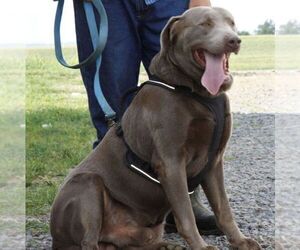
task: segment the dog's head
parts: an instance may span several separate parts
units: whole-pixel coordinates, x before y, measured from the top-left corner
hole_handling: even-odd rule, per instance
[[[167,76],[168,72],[176,78],[175,71],[179,71],[192,81],[196,88],[207,94],[215,95],[230,88],[233,79],[229,71],[229,58],[231,53],[238,53],[241,41],[237,34],[237,32],[233,17],[227,10],[221,8],[201,7],[197,7],[186,11],[183,15],[171,18],[162,32],[161,37],[161,51],[154,59],[150,68],[151,72],[172,82]],[[161,63],[168,64],[164,67]]]

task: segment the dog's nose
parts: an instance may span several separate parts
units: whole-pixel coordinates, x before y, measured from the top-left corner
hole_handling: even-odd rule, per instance
[[[230,37],[229,39],[228,37],[227,44],[227,48],[231,51],[235,51],[239,50],[241,42],[241,39],[238,37]]]
[[[228,41],[228,44],[231,46],[237,46],[241,43],[241,39],[237,37],[238,38],[233,38]]]

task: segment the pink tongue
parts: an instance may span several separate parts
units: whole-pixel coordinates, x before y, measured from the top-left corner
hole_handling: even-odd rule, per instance
[[[207,91],[213,95],[216,95],[218,92],[226,77],[223,67],[224,54],[216,56],[206,52],[204,52],[206,63],[205,71],[201,80],[202,84],[207,90]]]

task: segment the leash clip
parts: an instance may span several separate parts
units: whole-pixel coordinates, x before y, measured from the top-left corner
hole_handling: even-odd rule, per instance
[[[106,116],[105,119],[107,123],[108,128],[109,128],[113,127],[116,123],[115,119],[115,115],[111,116]]]

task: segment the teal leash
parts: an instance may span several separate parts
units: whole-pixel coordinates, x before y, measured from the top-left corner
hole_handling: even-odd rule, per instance
[[[65,67],[73,69],[79,69],[86,66],[96,62],[96,72],[94,78],[94,92],[98,102],[105,115],[106,121],[112,122],[116,118],[116,114],[107,101],[103,93],[101,86],[100,77],[99,73],[101,65],[102,57],[102,53],[105,47],[107,41],[108,31],[108,22],[106,12],[101,0],[93,0],[90,2],[84,1],[83,3],[88,25],[89,30],[93,46],[94,51],[84,60],[75,65],[69,65],[64,58],[62,50],[60,31],[62,17],[64,5],[64,0],[55,0],[58,1],[56,15],[55,17],[54,32],[55,52],[58,62]],[[99,30],[98,30],[95,16],[94,12],[94,8],[99,13],[100,19]]]

